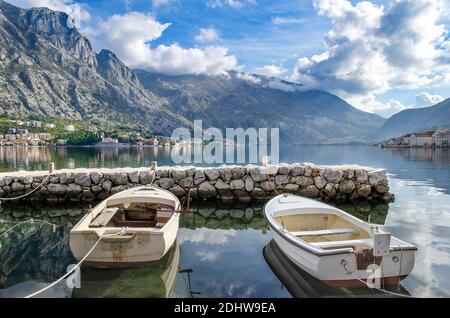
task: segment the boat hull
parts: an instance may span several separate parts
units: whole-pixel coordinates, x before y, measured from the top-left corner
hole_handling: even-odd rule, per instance
[[[144,231],[140,232],[138,228],[131,229],[126,237],[104,237],[84,262],[85,265],[94,267],[105,268],[113,268],[142,267],[159,260],[163,257],[171,247],[176,239],[179,225],[179,213],[176,213],[166,225],[164,232],[153,232]],[[89,251],[99,239],[97,232],[75,232],[70,233],[70,245],[73,255],[78,261],[82,260]]]
[[[282,252],[288,258],[297,266],[319,280],[328,285],[334,287],[360,287],[365,285],[361,280],[377,286],[397,284],[403,279],[408,276],[414,267],[415,255],[415,251],[391,251],[388,256],[384,256],[379,266],[375,264],[370,264],[366,269],[360,270],[354,270],[358,267],[356,253],[351,253],[319,256],[302,249],[286,240],[275,229],[271,228],[275,242]],[[349,275],[342,264],[343,260],[348,264],[347,268],[351,271],[353,275]],[[356,275],[360,280],[356,279]]]

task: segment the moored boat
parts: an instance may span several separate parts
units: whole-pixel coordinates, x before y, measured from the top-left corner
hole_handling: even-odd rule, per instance
[[[144,186],[123,191],[113,195],[99,204],[81,219],[73,228],[70,233],[70,248],[75,258],[80,261],[84,259],[83,264],[95,267],[140,267],[161,259],[167,252],[173,244],[176,238],[179,226],[180,208],[180,203],[176,196],[168,191],[153,187]]]
[[[366,282],[375,286],[397,284],[411,272],[414,266],[416,247],[393,236],[386,232],[378,225],[373,225],[363,221],[337,208],[318,201],[288,194],[275,197],[266,204],[264,210],[266,218],[276,243],[283,253],[296,265],[314,277],[331,286],[361,286]]]

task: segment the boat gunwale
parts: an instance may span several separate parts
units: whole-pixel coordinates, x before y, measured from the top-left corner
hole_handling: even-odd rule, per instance
[[[161,228],[151,227],[127,227],[128,233],[134,233],[138,235],[164,235],[167,225],[175,218],[180,216],[180,212],[175,211],[181,209],[181,205],[177,197],[169,191],[163,189],[150,186],[139,186],[122,191],[115,194],[102,201],[93,208],[82,218],[77,223],[70,231],[71,234],[95,234],[99,237],[110,232],[116,231],[123,227],[108,227],[92,228],[88,225],[86,229],[78,229],[85,220],[86,218],[90,217],[92,222],[103,210],[104,208],[108,207],[108,202],[111,200],[117,200],[126,192],[132,193],[135,191],[148,189],[149,190],[154,190],[163,192],[172,197],[175,205],[173,214],[167,222]],[[100,211],[95,211],[97,209]]]
[[[326,250],[319,247],[314,246],[307,242],[280,228],[280,224],[276,221],[273,212],[268,212],[267,209],[268,205],[286,195],[282,194],[273,198],[266,203],[263,208],[264,210],[264,215],[270,229],[275,232],[288,242],[301,249],[309,253],[319,257],[328,256],[347,254],[354,254],[357,252],[352,248],[343,248]],[[310,199],[307,199],[313,201],[315,206],[308,207],[310,209],[319,209],[321,205],[328,210],[332,214],[351,217],[357,223],[370,226],[370,224],[361,220],[346,212],[334,207],[328,205],[324,203],[315,201]],[[401,243],[407,244],[407,246],[391,246],[389,251],[417,251],[417,247],[394,237],[397,240]],[[304,209],[309,209],[306,206]],[[302,197],[298,198],[306,199]]]

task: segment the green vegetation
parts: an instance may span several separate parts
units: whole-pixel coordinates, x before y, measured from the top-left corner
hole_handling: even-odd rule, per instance
[[[150,130],[135,131],[128,127],[119,127],[115,129],[109,129],[103,128],[83,120],[70,120],[57,118],[45,117],[36,115],[22,116],[9,116],[6,114],[0,114],[0,134],[4,135],[8,133],[8,129],[13,128],[17,130],[22,129],[26,129],[30,134],[47,133],[51,134],[50,142],[55,143],[59,140],[65,140],[67,145],[92,145],[100,142],[103,136],[118,139],[119,143],[134,144],[141,140],[149,139],[153,136]],[[68,125],[73,125],[76,131],[66,131],[64,127]],[[19,125],[17,121],[24,122]]]
[[[84,131],[77,131],[73,132],[67,132],[56,135],[56,137],[52,140],[55,141],[59,139],[64,139],[66,140],[68,145],[93,145],[100,141],[100,138],[98,134],[94,132]]]

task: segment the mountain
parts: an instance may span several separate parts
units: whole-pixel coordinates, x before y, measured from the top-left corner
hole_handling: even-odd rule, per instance
[[[31,114],[69,119],[85,119],[104,126],[121,126],[139,128],[151,127],[158,132],[169,134],[172,127],[190,124],[185,119],[171,112],[166,106],[166,101],[154,96],[143,88],[135,74],[110,51],[104,50],[97,54],[93,49],[88,39],[81,35],[76,28],[71,28],[69,18],[65,13],[52,11],[44,8],[36,8],[28,10],[21,9],[0,0],[0,112],[10,115],[24,115]]]
[[[412,109],[408,109],[400,112],[394,115],[387,120],[380,129],[375,136],[375,139],[379,141],[400,136],[405,134],[438,127],[446,126],[450,126],[450,99],[448,99],[434,106],[424,108]]]
[[[113,52],[106,50],[96,53],[87,38],[71,25],[69,17],[64,13],[43,8],[21,9],[0,0],[0,114],[15,115],[35,115],[73,119],[82,119],[105,127],[150,128],[156,133],[170,135],[173,129],[179,127],[192,127],[193,119],[203,119],[205,127],[214,126],[219,128],[236,127],[279,127],[282,141],[297,144],[365,141],[369,135],[374,134],[385,120],[379,116],[360,111],[334,95],[321,91],[307,91],[300,85],[278,79],[235,72],[216,76],[197,75],[167,76],[129,69]]]
[[[235,127],[280,127],[280,137],[284,142],[295,144],[347,142],[362,141],[380,127],[384,121],[382,117],[358,110],[336,96],[322,91],[304,91],[300,85],[268,77],[231,72],[224,76],[189,75],[177,76],[168,76],[155,74],[140,70],[136,70],[136,74],[144,87],[155,95],[168,100],[170,109],[175,112],[191,120],[202,119],[206,128],[211,126],[220,128]]]

